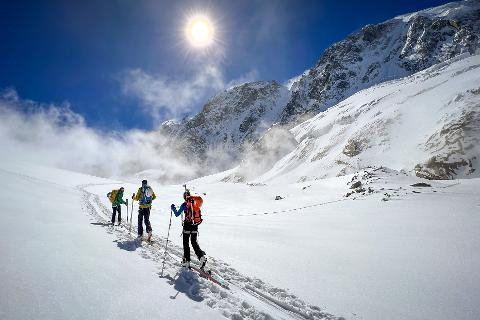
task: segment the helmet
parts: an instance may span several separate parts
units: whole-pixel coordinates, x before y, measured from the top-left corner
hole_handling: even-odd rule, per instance
[[[186,199],[189,195],[190,197],[190,191],[187,189],[186,189],[183,195],[184,199]]]
[[[147,180],[142,180],[142,185],[147,185]]]

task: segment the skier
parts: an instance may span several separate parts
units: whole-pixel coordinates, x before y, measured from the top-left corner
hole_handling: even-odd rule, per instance
[[[133,200],[139,201],[138,222],[138,238],[142,239],[143,235],[143,220],[146,227],[146,231],[148,234],[147,241],[151,241],[152,231],[151,224],[149,219],[152,201],[157,198],[151,187],[147,184],[147,180],[143,180],[142,185],[138,190],[135,196],[132,197]]]
[[[113,211],[111,220],[111,224],[114,225],[115,221],[116,213],[118,210],[118,225],[122,224],[121,223],[121,204],[123,204],[127,205],[127,203],[123,199],[124,188],[122,186],[121,188],[117,190],[113,190],[107,194],[108,197],[112,203],[112,209]]]
[[[201,197],[195,196],[191,196],[189,191],[187,188],[183,195],[184,200],[185,200],[177,211],[175,204],[171,204],[171,209],[177,218],[181,213],[186,213],[183,222],[183,244],[184,254],[182,266],[190,269],[190,254],[189,239],[191,236],[191,243],[195,253],[200,262],[200,269],[204,269],[207,260],[205,252],[202,251],[197,241],[198,233],[198,226],[202,221],[200,207],[203,201]]]

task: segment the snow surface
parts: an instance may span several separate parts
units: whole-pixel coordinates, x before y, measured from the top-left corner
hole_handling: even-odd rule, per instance
[[[224,318],[239,319],[336,319],[340,316],[351,319],[475,319],[480,313],[480,252],[479,179],[431,182],[431,188],[416,188],[409,185],[423,180],[378,167],[355,175],[294,184],[245,184],[219,183],[216,175],[191,182],[188,186],[205,199],[203,210],[205,222],[200,226],[200,244],[207,253],[214,275],[230,288],[223,288],[180,268],[181,248],[181,226],[179,218],[173,218],[168,256],[163,255],[170,214],[170,203],[181,204],[182,187],[151,184],[157,195],[152,212],[155,244],[137,243],[124,227],[109,227],[110,209],[105,193],[123,184],[126,196],[133,193],[139,186],[24,163],[16,164],[2,162],[0,172],[1,182],[0,210],[3,228],[0,245],[1,260],[0,319],[111,319],[115,318],[182,319],[186,318],[207,319]],[[374,192],[345,197],[353,180],[360,181]],[[161,269],[165,257],[166,265],[162,276]],[[274,200],[278,194],[284,199]]]

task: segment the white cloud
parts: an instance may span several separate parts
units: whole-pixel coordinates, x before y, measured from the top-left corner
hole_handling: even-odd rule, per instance
[[[253,81],[259,78],[259,74],[256,70],[252,70],[236,79],[230,81],[226,81],[223,73],[216,65],[208,65],[196,71],[189,79],[178,80],[164,75],[153,75],[146,72],[141,69],[135,69],[127,71],[122,79],[122,85],[123,93],[127,95],[133,96],[139,99],[147,112],[159,123],[170,118],[177,118],[187,113],[191,114],[199,111],[211,96],[224,89],[247,82]]]
[[[255,81],[259,79],[260,77],[259,72],[256,70],[254,69],[236,79],[232,80],[228,83],[226,87],[229,88],[230,88],[246,83]]]
[[[127,71],[123,80],[123,93],[134,96],[139,99],[146,109],[158,122],[164,120],[169,117],[176,117],[200,108],[207,99],[216,92],[225,88],[225,81],[222,73],[216,66],[205,66],[189,79],[179,80],[162,75],[154,76],[140,69],[136,69]]]

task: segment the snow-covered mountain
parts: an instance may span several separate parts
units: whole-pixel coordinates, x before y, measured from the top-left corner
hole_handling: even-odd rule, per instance
[[[465,0],[467,1],[454,2],[441,6],[398,17],[376,25],[368,25],[327,49],[314,67],[309,70],[292,85],[292,98],[282,112],[281,123],[292,123],[327,109],[358,91],[386,81],[407,76],[466,52],[473,54],[480,45],[480,2],[476,0]]]
[[[201,112],[192,118],[180,123],[169,121],[163,124],[160,131],[172,137],[172,143],[179,146],[179,150],[189,158],[193,157],[204,161],[208,165],[212,164],[215,169],[227,169],[231,167],[231,162],[236,160],[245,151],[245,147],[257,141],[280,116],[281,109],[288,101],[290,94],[288,90],[275,81],[269,82],[258,82],[248,83],[228,89],[216,95],[209,100]]]
[[[298,143],[295,149],[280,160],[264,176],[250,175],[256,163],[250,163],[246,161],[225,179],[237,181],[252,180],[264,182],[274,179],[285,179],[289,182],[298,182],[348,174],[367,167],[384,166],[429,179],[450,179],[456,177],[478,177],[480,172],[480,56],[466,54],[402,79],[389,81],[359,92],[312,118],[291,129],[290,132]]]
[[[188,158],[193,156],[202,161],[209,172],[227,169],[254,150],[257,158],[261,158],[257,151],[265,148],[255,144],[274,124],[279,123],[286,129],[300,123],[323,111],[363,89],[391,80],[403,78],[464,53],[475,53],[480,46],[480,2],[476,0],[465,0],[418,12],[401,16],[376,25],[369,25],[350,35],[345,39],[333,45],[324,52],[315,66],[305,72],[295,80],[289,89],[280,85],[276,81],[247,83],[222,92],[210,99],[199,114],[180,123],[166,122],[159,130],[171,137],[171,143],[177,145],[180,152]],[[284,132],[273,140],[281,139],[285,133],[278,124],[275,130],[270,132],[270,137],[275,133]],[[275,150],[269,154],[282,155],[286,152],[284,145],[281,151]],[[268,156],[267,164],[262,163],[263,168],[278,158]],[[296,145],[288,143],[289,152]],[[369,102],[374,103],[374,98]]]

